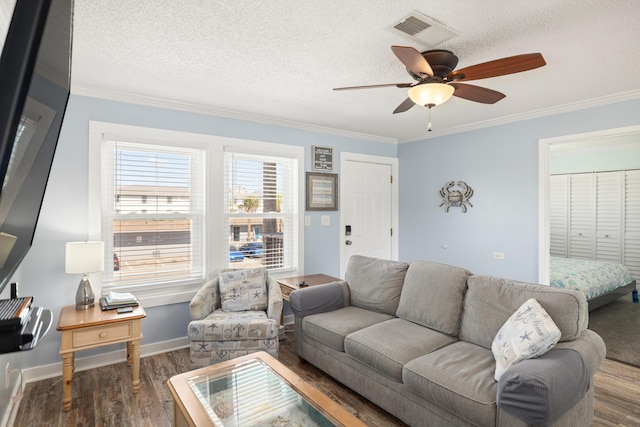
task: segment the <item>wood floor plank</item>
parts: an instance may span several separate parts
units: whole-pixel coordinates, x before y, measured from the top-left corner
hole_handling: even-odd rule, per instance
[[[173,402],[165,382],[172,376],[189,370],[188,348],[142,358],[140,365],[141,390],[133,395],[131,384],[131,368],[124,362],[80,372],[74,374],[72,395],[73,399],[71,411],[65,412],[62,408],[62,385],[61,376],[27,384],[15,422],[14,427],[51,426],[114,426],[123,427],[136,426],[163,427],[172,425],[173,415]],[[594,378],[595,398],[593,427],[640,427],[640,369],[606,359]],[[407,425],[323,373],[308,363],[301,363],[293,349],[293,332],[288,331],[281,343],[280,360],[297,374],[336,401],[368,425],[384,427],[398,427]]]

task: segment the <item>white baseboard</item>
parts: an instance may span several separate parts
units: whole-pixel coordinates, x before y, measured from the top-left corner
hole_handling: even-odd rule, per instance
[[[78,372],[98,367],[105,366],[122,361],[126,359],[126,349],[96,355],[75,359],[75,371]],[[188,347],[190,340],[186,337],[155,343],[145,344],[141,345],[140,354],[144,357]],[[37,367],[29,368],[23,370],[24,382],[28,383],[62,375],[62,361],[56,363]]]
[[[20,404],[20,400],[15,401],[11,398],[8,406],[0,422],[0,427],[6,427],[11,426],[14,424]],[[11,396],[16,396],[20,390],[21,382],[22,377],[14,383],[12,389]]]

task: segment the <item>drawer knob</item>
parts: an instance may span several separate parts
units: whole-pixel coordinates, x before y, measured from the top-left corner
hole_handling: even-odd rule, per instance
[[[107,333],[105,332],[101,332],[99,335],[100,338],[105,338],[107,335]]]

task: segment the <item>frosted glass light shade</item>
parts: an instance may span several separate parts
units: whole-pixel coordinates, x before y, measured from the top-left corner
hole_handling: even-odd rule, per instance
[[[452,96],[455,90],[453,86],[441,83],[425,83],[413,87],[408,90],[408,96],[415,104],[425,106],[436,106],[445,102]]]
[[[104,242],[99,241],[91,241],[89,242],[70,242],[66,243],[65,272],[72,274],[81,274],[104,271]]]

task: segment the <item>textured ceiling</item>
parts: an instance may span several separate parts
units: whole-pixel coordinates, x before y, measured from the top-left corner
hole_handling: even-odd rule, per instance
[[[462,0],[445,2],[432,0],[367,1],[363,0],[264,0],[259,2],[244,0],[76,0],[71,92],[123,99],[132,96],[141,102],[169,101],[190,108],[261,120],[316,126],[401,141],[414,140],[533,115],[607,102],[612,99],[640,97],[640,0],[552,0],[532,1]],[[389,48],[393,45],[408,45],[423,51],[429,48],[391,28],[414,10],[461,34],[436,47],[454,52],[459,58],[458,68],[512,55],[534,52],[543,53],[547,66],[517,74],[472,82],[507,94],[506,98],[491,106],[455,98],[433,109],[433,133],[426,132],[427,108],[416,106],[404,113],[393,115],[393,109],[406,98],[406,90],[394,87],[335,92],[332,87],[413,81]]]

